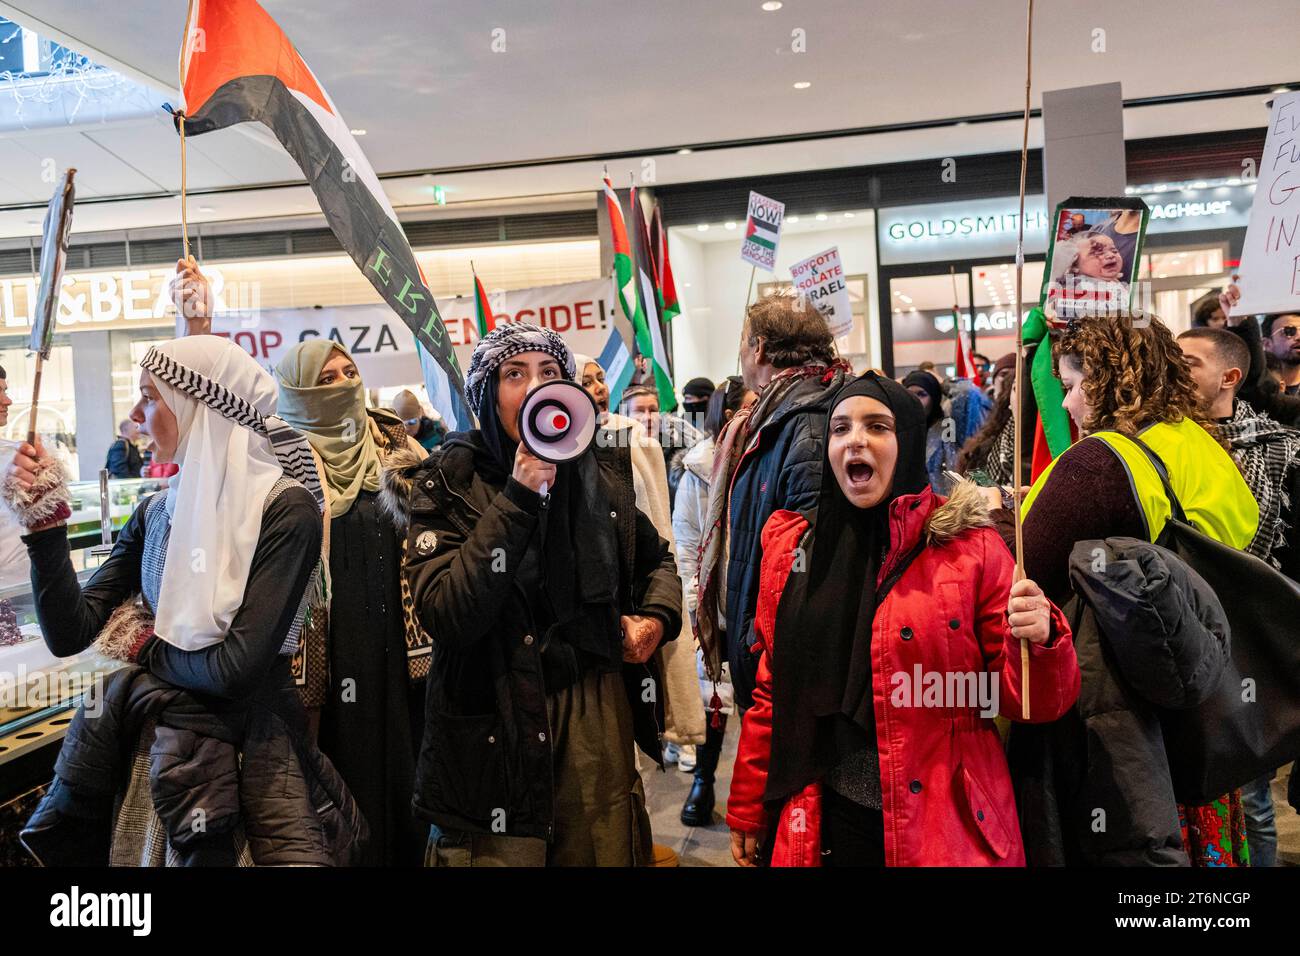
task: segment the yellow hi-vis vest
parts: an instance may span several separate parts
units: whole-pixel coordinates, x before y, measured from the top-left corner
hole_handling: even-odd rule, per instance
[[[1259,506],[1232,458],[1201,426],[1186,418],[1176,424],[1157,423],[1141,431],[1140,438],[1164,461],[1171,486],[1189,522],[1204,534],[1236,549],[1245,549],[1255,536],[1259,521]],[[1145,518],[1148,541],[1157,541],[1172,511],[1158,472],[1142,449],[1131,440],[1115,432],[1099,432],[1082,440],[1100,440],[1109,445],[1126,469],[1131,488]],[[1028,515],[1037,496],[1060,460],[1058,456],[1038,478],[1022,505],[1022,518]],[[1078,502],[1080,508],[1088,508],[1088,502]]]

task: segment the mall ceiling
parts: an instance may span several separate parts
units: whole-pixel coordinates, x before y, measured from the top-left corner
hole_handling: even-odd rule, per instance
[[[1021,0],[786,0],[776,12],[763,12],[760,0],[585,0],[261,0],[304,55],[350,125],[367,130],[360,142],[379,174],[411,173],[384,181],[397,208],[427,206],[431,182],[445,186],[451,205],[515,200],[572,202],[592,192],[605,157],[619,186],[640,164],[640,154],[660,152],[655,173],[660,182],[691,181],[1019,148],[1019,123],[1012,120],[803,142],[704,146],[758,138],[1015,112],[1023,104],[1024,4]],[[1091,3],[1038,2],[1035,26],[1034,106],[1042,90],[1121,79],[1125,100],[1298,82],[1296,0],[1251,0],[1248,15],[1230,15],[1212,0],[1097,0]],[[34,234],[32,205],[47,198],[31,157],[54,156],[61,165],[77,165],[89,197],[128,199],[78,209],[82,229],[140,227],[175,222],[179,146],[161,110],[102,125],[12,132],[0,137],[0,237]],[[137,0],[89,4],[82,0],[0,0],[0,13],[153,87],[161,101],[175,101],[177,52],[187,0]],[[247,191],[253,185],[294,183],[298,171],[273,142],[251,131],[225,130],[190,139],[190,188],[204,195],[196,221],[311,215],[315,204],[305,187]],[[1267,119],[1261,95],[1126,109],[1126,134],[1129,138],[1263,126]],[[807,52],[792,52],[795,30],[802,30]]]

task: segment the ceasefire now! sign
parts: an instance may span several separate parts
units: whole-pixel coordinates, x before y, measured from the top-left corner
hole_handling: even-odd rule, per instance
[[[751,191],[749,198],[747,221],[741,248],[741,259],[768,272],[774,271],[781,226],[784,214],[785,205]]]

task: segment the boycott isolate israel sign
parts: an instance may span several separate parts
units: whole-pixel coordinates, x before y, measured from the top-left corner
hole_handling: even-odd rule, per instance
[[[275,367],[288,348],[308,338],[325,337],[337,341],[352,354],[367,388],[417,384],[423,380],[412,334],[387,305],[377,303],[357,306],[217,312],[212,333],[232,339],[268,369]],[[573,351],[599,356],[610,337],[613,315],[609,281],[604,279],[488,294],[497,322],[530,322],[559,332]],[[461,367],[468,368],[470,354],[478,339],[473,296],[438,300],[437,303]]]
[[[832,248],[794,264],[791,268],[791,275],[794,286],[826,319],[833,335],[838,338],[851,332],[853,324],[850,299],[838,247]]]
[[[749,198],[746,227],[741,249],[741,259],[768,272],[774,271],[777,248],[785,208],[783,204],[751,191]]]

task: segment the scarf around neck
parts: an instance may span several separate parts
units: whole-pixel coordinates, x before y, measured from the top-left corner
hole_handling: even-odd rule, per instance
[[[753,403],[741,409],[724,429],[717,444],[710,483],[706,523],[700,547],[698,566],[698,602],[694,625],[695,636],[701,647],[706,674],[714,681],[720,680],[725,628],[725,574],[729,553],[730,495],[732,482],[741,460],[761,429],[786,402],[795,387],[810,378],[818,378],[824,388],[837,389],[852,372],[851,366],[841,358],[828,365],[804,365],[777,371]]]
[[[1273,552],[1284,545],[1288,527],[1284,515],[1291,507],[1287,485],[1287,474],[1300,458],[1300,432],[1282,425],[1273,419],[1258,413],[1245,401],[1237,400],[1232,418],[1217,424],[1218,433],[1232,448],[1233,456],[1239,463],[1246,481],[1259,506],[1260,518],[1257,532],[1246,550],[1280,568],[1280,562]]]
[[[323,367],[336,351],[351,360],[351,356],[338,343],[328,339],[309,339],[290,349],[275,368],[279,392],[278,412],[281,418],[304,434],[324,465],[324,479],[330,491],[330,518],[336,518],[348,513],[361,491],[375,492],[379,490],[382,467],[380,453],[371,431],[362,382],[358,379],[327,385],[316,385]]]

